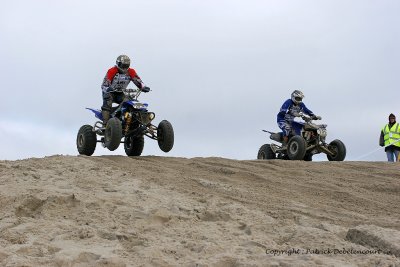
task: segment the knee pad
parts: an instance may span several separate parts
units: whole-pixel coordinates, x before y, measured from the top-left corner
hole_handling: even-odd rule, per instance
[[[108,92],[104,92],[106,93],[103,93],[103,100],[105,100],[112,99],[112,95]]]
[[[109,97],[104,96],[103,99],[102,111],[103,110],[111,110],[112,106],[112,103],[113,101],[111,96],[107,96]]]
[[[111,107],[105,106],[103,105],[101,108],[102,111],[111,111]]]

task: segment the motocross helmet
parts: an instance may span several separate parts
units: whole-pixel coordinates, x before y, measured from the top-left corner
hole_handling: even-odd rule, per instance
[[[116,65],[120,73],[127,73],[128,69],[130,65],[130,58],[128,56],[124,55],[119,55],[116,61]]]
[[[304,94],[300,91],[298,90],[296,90],[292,92],[291,96],[291,100],[297,105],[301,103],[302,103],[302,99],[304,98]]]

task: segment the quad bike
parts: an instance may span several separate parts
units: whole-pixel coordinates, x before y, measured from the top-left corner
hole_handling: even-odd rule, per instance
[[[76,141],[79,154],[87,155],[89,156],[93,154],[98,142],[102,143],[103,147],[107,148],[111,151],[115,150],[119,147],[120,143],[124,143],[124,147],[126,155],[131,156],[140,156],[144,147],[144,136],[157,140],[160,148],[163,152],[168,152],[172,149],[174,142],[174,132],[171,123],[166,120],[162,120],[157,127],[151,123],[155,117],[154,113],[147,110],[148,104],[139,102],[138,98],[142,90],[140,89],[126,89],[117,92],[122,92],[124,96],[123,101],[117,106],[112,108],[110,114],[110,118],[104,127],[102,112],[99,110],[88,108],[87,109],[92,111],[100,121],[95,122],[94,126],[89,125],[85,125],[80,128],[78,132]],[[98,141],[97,136],[101,136]]]
[[[312,122],[313,118],[301,112],[297,116],[302,118],[304,122],[293,121],[292,126],[293,130],[289,137],[287,144],[283,144],[283,132],[277,133],[264,130],[262,131],[269,133],[271,139],[280,143],[279,145],[273,143],[271,144],[265,144],[260,147],[257,157],[259,159],[281,159],[300,160],[311,161],[314,154],[325,153],[329,161],[344,161],[346,154],[346,148],[343,142],[337,139],[327,144],[326,141],[327,131],[326,129],[327,125],[323,124],[319,125]]]

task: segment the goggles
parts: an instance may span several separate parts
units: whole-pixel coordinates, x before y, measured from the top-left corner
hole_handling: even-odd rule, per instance
[[[127,63],[123,64],[125,63],[120,63],[119,66],[120,68],[125,70],[129,68],[130,64],[125,64]]]

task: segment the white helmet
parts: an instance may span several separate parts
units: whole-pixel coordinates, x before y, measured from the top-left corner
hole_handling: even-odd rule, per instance
[[[292,92],[291,96],[291,100],[297,105],[301,103],[302,103],[302,99],[304,98],[304,94],[300,91],[298,90],[296,90]]]

